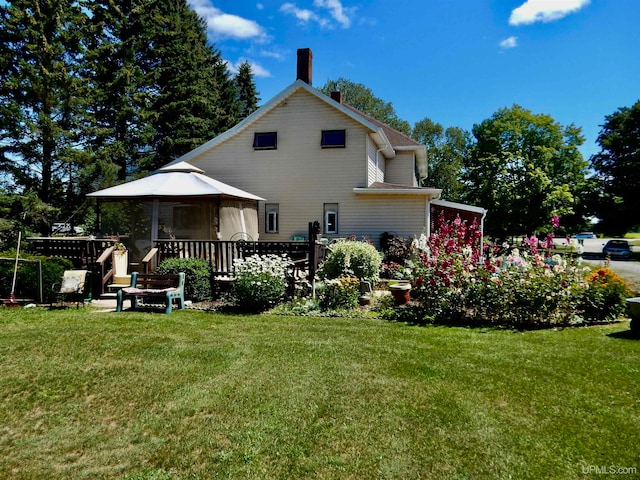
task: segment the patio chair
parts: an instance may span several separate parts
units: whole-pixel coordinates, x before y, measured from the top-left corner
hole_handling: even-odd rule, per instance
[[[128,272],[128,251],[119,251],[117,250],[112,253],[113,275],[113,282],[107,287],[111,290],[118,290],[122,288],[129,287],[131,279],[131,275]]]
[[[64,298],[68,300],[76,302],[76,308],[78,308],[81,301],[84,303],[85,299],[91,300],[90,282],[88,280],[89,274],[89,270],[66,270],[63,275],[59,290],[57,292],[58,298]]]

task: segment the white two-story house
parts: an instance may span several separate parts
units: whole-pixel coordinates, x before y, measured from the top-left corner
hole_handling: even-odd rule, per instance
[[[208,176],[265,199],[258,203],[258,225],[259,241],[282,241],[306,236],[309,222],[319,221],[323,237],[366,237],[378,244],[382,232],[408,237],[419,235],[430,228],[431,211],[434,207],[459,210],[483,218],[484,209],[440,201],[440,189],[419,187],[419,180],[427,175],[426,147],[342,102],[340,93],[336,92],[329,97],[311,86],[312,54],[309,49],[299,49],[298,54],[297,80],[236,126],[179,158],[174,163],[186,162],[202,170]]]

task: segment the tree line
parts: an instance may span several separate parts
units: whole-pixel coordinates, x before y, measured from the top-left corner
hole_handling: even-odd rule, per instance
[[[591,219],[598,218],[597,230],[603,234],[619,236],[640,227],[640,100],[630,107],[623,107],[605,117],[597,142],[602,151],[586,160],[578,149],[584,143],[581,128],[573,124],[563,126],[548,115],[534,113],[519,105],[499,109],[489,118],[475,124],[470,132],[455,126],[446,128],[426,117],[413,126],[398,117],[392,104],[376,97],[369,87],[341,78],[328,82],[320,89],[328,95],[333,90],[341,90],[345,102],[426,145],[430,172],[423,185],[442,189],[442,198],[477,205],[488,209],[484,232],[498,238],[516,235],[544,234],[551,231],[550,219],[556,215],[562,218],[563,232],[569,234],[592,227]]]
[[[205,21],[182,0],[17,0],[0,3],[0,240],[13,232],[22,212],[29,213],[24,225],[33,232],[46,233],[51,221],[73,218],[72,223],[90,223],[91,208],[83,205],[85,194],[150,172],[220,134],[256,110],[259,100],[250,65],[245,62],[235,76],[231,75],[219,51],[207,41]],[[327,81],[321,90],[327,94],[340,89],[345,102],[428,146],[429,174],[423,185],[442,189],[444,199],[479,205],[489,210],[485,225],[486,233],[498,237],[545,232],[553,215],[560,216],[567,233],[586,228],[590,217],[601,218],[598,228],[604,233],[621,234],[640,225],[637,187],[640,183],[640,102],[607,115],[597,141],[602,151],[587,160],[578,151],[584,140],[579,126],[561,125],[548,115],[536,114],[519,105],[503,108],[467,131],[455,126],[446,128],[426,117],[412,126],[397,115],[392,104],[376,97],[368,87],[341,78]]]
[[[0,4],[0,187],[5,194],[20,192],[22,204],[28,198],[38,212],[32,219],[31,228],[44,234],[53,216],[68,218],[82,202],[86,193],[152,171],[230,128],[257,108],[258,98],[250,65],[244,62],[235,76],[231,75],[219,51],[207,41],[205,21],[182,0],[17,0]],[[19,208],[5,197],[0,208],[10,212]]]

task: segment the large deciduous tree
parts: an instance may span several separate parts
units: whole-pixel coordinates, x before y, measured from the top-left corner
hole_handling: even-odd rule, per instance
[[[408,122],[399,118],[391,102],[387,102],[375,96],[371,89],[362,84],[355,83],[347,79],[341,77],[336,80],[329,80],[320,89],[324,94],[329,95],[335,91],[341,91],[344,102],[375,119],[395,129],[408,136],[411,134],[411,126]]]
[[[458,201],[462,199],[464,186],[460,179],[463,167],[471,145],[470,133],[458,127],[449,127],[445,129],[441,124],[433,122],[430,118],[425,118],[414,125],[411,137],[425,145],[429,164],[428,176],[423,182],[423,186],[432,187],[442,189],[443,198],[453,201]]]
[[[485,225],[487,233],[502,238],[511,235],[539,233],[549,227],[550,216],[571,214],[586,181],[588,163],[584,160],[578,148],[584,141],[580,128],[573,125],[562,126],[548,115],[536,114],[515,104],[510,108],[503,108],[481,123],[474,126],[472,131],[476,141],[466,162],[463,176],[466,191],[465,200],[489,209]]]
[[[597,139],[601,152],[591,157],[592,168],[599,174],[599,180],[602,194],[600,199],[597,212],[602,221],[600,226],[605,232],[618,235],[622,235],[632,228],[640,226],[640,102],[638,100],[633,106],[620,108],[614,113],[605,117],[605,121]]]

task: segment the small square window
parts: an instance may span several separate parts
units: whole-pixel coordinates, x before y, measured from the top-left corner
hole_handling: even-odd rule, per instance
[[[323,130],[321,140],[321,148],[345,148],[346,144],[346,130]]]
[[[255,132],[254,137],[253,148],[256,150],[260,150],[277,149],[277,132]]]

